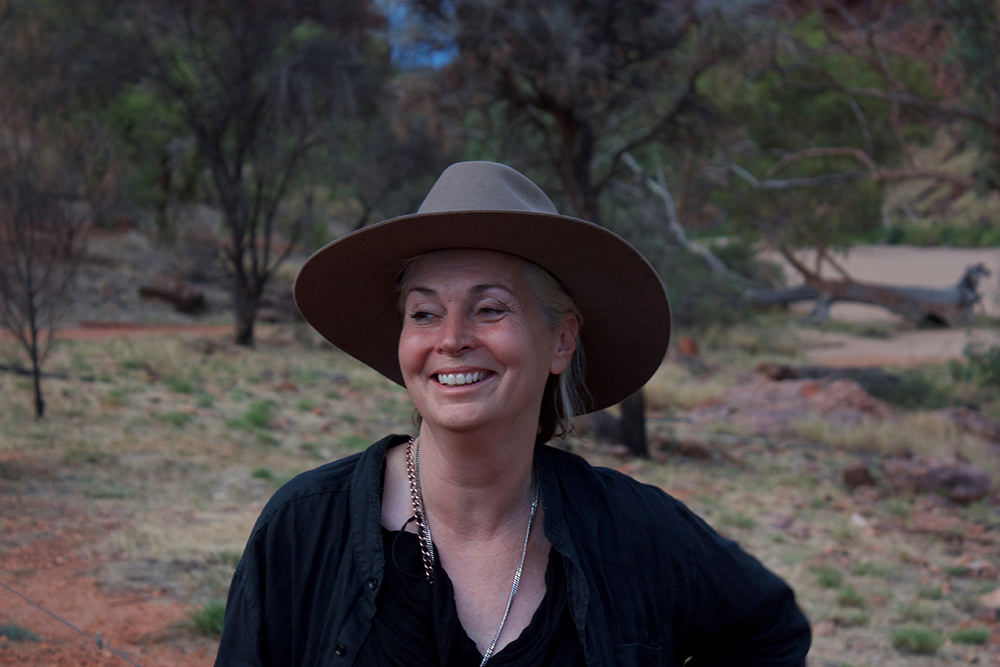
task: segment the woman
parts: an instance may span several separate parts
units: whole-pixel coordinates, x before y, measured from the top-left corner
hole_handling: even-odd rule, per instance
[[[363,452],[300,475],[276,493],[259,518],[233,579],[217,665],[510,665],[802,665],[809,643],[809,627],[786,584],[663,492],[544,444],[575,415],[615,404],[640,388],[663,360],[671,321],[666,293],[651,266],[626,242],[601,227],[559,214],[544,193],[522,174],[493,162],[453,164],[439,177],[417,214],[389,220],[329,244],[308,259],[295,283],[295,298],[306,320],[334,344],[406,388],[421,418],[416,436],[388,436]]]

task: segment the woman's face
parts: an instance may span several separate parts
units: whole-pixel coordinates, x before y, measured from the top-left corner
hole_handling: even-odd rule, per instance
[[[539,301],[530,288],[523,260],[498,252],[475,250],[449,250],[430,253],[415,260],[403,288],[403,322],[398,349],[399,361],[406,387],[419,413],[430,426],[461,432],[492,426],[508,426],[520,420],[535,433],[544,387],[550,373],[560,374],[567,367],[575,347],[577,323],[571,315],[553,329],[545,321]]]

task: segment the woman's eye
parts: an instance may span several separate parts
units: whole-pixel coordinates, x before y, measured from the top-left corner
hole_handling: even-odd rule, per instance
[[[412,311],[409,316],[411,320],[417,323],[421,323],[430,320],[433,316],[430,312],[417,310],[419,311]]]
[[[494,305],[480,306],[477,313],[485,317],[498,317],[507,311],[503,307]]]

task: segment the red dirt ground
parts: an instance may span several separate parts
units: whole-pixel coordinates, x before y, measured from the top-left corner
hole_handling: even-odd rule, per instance
[[[41,637],[41,641],[13,641],[0,637],[0,665],[69,666],[122,666],[130,663],[146,666],[209,665],[214,657],[214,642],[199,638],[184,626],[192,607],[157,590],[133,587],[119,591],[103,589],[95,579],[94,568],[114,560],[117,555],[100,553],[95,547],[109,529],[120,527],[124,520],[119,517],[92,517],[63,502],[47,502],[40,497],[7,499],[0,521],[0,618],[0,626],[11,625],[26,629]],[[85,636],[19,596],[27,597],[91,636]],[[105,648],[101,648],[93,638],[100,637]],[[116,655],[115,651],[127,656],[128,661]],[[6,464],[14,457],[4,456]]]
[[[40,494],[36,497],[6,496],[0,511],[0,626],[15,625],[39,635],[41,641],[12,641],[0,632],[0,665],[47,667],[123,667],[131,663],[149,667],[205,666],[213,663],[216,641],[198,636],[185,625],[194,606],[157,589],[130,586],[127,590],[104,590],[95,578],[94,569],[125,555],[101,553],[95,548],[110,528],[121,528],[127,517],[92,517],[64,502],[52,503],[50,495]],[[109,323],[92,323],[58,332],[58,338],[99,340],[122,336],[157,334],[180,332],[208,335],[232,332],[232,326],[137,325]],[[0,453],[0,462],[21,464],[29,468],[39,466],[13,452]],[[90,639],[17,595],[29,598],[88,634]],[[99,635],[103,648],[95,640]]]

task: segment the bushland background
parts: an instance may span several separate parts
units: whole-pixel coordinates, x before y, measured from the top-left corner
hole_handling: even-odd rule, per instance
[[[386,433],[413,429],[405,392],[337,352],[298,322],[288,287],[311,249],[374,221],[412,211],[443,166],[458,159],[500,159],[524,171],[550,192],[562,211],[607,225],[643,249],[672,295],[677,330],[672,351],[645,391],[606,413],[578,421],[577,434],[557,444],[669,490],[791,582],[814,626],[813,665],[996,664],[1000,661],[998,566],[1000,451],[1000,201],[1000,35],[996,3],[967,0],[915,2],[521,2],[516,0],[339,2],[1,1],[0,6],[0,579],[0,664],[201,665],[212,663],[228,581],[254,518],[274,488],[297,472],[357,450]],[[877,305],[823,304],[837,285],[928,287],[955,307],[947,315],[901,316],[885,293],[869,290]],[[764,308],[762,298],[804,285],[820,299]],[[983,265],[970,302],[955,291],[967,266]]]

